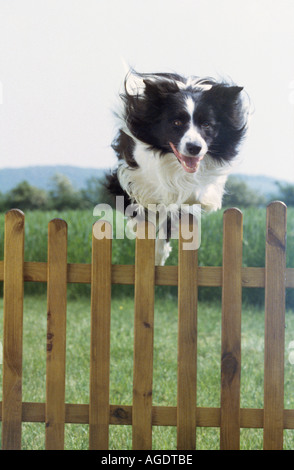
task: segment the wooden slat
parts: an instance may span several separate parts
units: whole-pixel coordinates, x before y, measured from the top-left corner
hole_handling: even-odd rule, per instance
[[[89,418],[89,446],[90,450],[104,450],[108,449],[109,437],[109,392],[110,370],[110,327],[111,305],[111,269],[112,247],[112,228],[110,224],[101,220],[95,223],[93,227],[92,246],[92,272],[91,295],[91,331],[90,364],[90,395]],[[95,236],[95,230],[101,231],[101,227],[105,224],[104,234],[105,238],[99,240]]]
[[[257,287],[264,288],[265,284],[265,269],[261,267],[252,267],[254,268],[246,267],[242,267],[241,269],[241,273],[242,287],[249,288],[253,287]]]
[[[154,326],[154,292],[155,270],[154,264],[155,256],[155,229],[154,225],[143,222],[138,224],[136,244],[135,285],[135,307],[134,330],[134,365],[133,390],[132,442],[134,450],[147,450],[152,449],[152,390],[153,368],[153,348]],[[153,236],[154,238],[147,238],[148,234]]]
[[[241,360],[241,321],[242,299],[242,282],[241,278],[242,258],[242,213],[237,209],[230,209],[224,212],[223,221],[223,275],[222,298],[222,330],[221,363],[221,414],[220,447],[223,450],[238,450],[240,447],[240,382]]]
[[[285,331],[285,283],[286,249],[286,207],[283,203],[277,202],[273,202],[267,208],[266,253],[265,300],[265,345],[264,368],[264,450],[278,450],[283,448],[283,420],[284,398],[284,353]]]
[[[177,407],[152,406],[152,426],[177,426]],[[65,422],[72,424],[89,424],[89,404],[65,404]],[[220,408],[212,408],[196,407],[196,421],[198,427],[220,427]],[[132,406],[126,405],[110,405],[109,414],[109,425],[132,425]],[[263,428],[263,422],[264,410],[260,409],[240,408],[240,428]],[[22,407],[22,422],[45,422],[45,403],[29,402],[23,402]],[[294,429],[294,410],[286,410],[284,412],[284,429]],[[2,402],[0,402],[0,422],[2,419],[2,413],[1,409]]]
[[[17,450],[21,449],[21,440],[22,390],[22,350],[23,328],[23,277],[24,255],[24,214],[18,210],[11,210],[5,214],[4,268],[4,321],[3,344],[3,385],[2,448],[8,450]]]
[[[152,279],[152,285],[179,285],[179,292],[184,293],[184,279],[194,285],[196,293],[195,312],[197,308],[197,285],[223,286],[223,316],[222,365],[222,391],[221,408],[196,408],[196,376],[195,381],[195,399],[186,399],[184,394],[193,396],[191,382],[185,391],[182,382],[178,387],[178,407],[152,407],[153,308],[155,294],[152,289],[151,303],[145,287],[145,296],[148,300],[147,310],[152,317],[152,321],[144,323],[144,328],[152,331],[145,335],[142,325],[144,306],[140,299],[146,276],[146,250],[145,241],[141,246],[141,269],[134,266],[112,266],[108,258],[107,284],[136,284],[137,293],[135,303],[140,313],[135,315],[134,406],[110,405],[106,386],[97,402],[93,390],[89,405],[65,404],[65,346],[66,282],[91,283],[105,285],[105,279],[99,281],[98,267],[87,264],[67,264],[66,256],[61,255],[58,246],[63,245],[66,254],[66,235],[58,233],[66,231],[66,224],[62,221],[53,221],[54,228],[49,238],[48,263],[23,262],[23,214],[15,209],[6,215],[17,221],[17,237],[22,237],[22,255],[17,257],[11,244],[13,230],[5,229],[5,262],[0,261],[0,280],[4,280],[4,377],[3,408],[0,412],[0,417],[3,421],[3,448],[19,449],[21,441],[21,421],[46,422],[46,448],[63,448],[64,423],[90,423],[90,449],[92,440],[94,448],[106,448],[105,442],[109,424],[134,424],[133,435],[134,448],[151,449],[152,425],[169,426],[178,426],[178,449],[195,448],[195,426],[212,426],[221,427],[221,448],[238,448],[239,428],[264,428],[264,449],[281,449],[283,445],[283,429],[294,429],[294,410],[283,410],[283,387],[285,287],[294,287],[294,268],[285,268],[286,207],[281,203],[273,203],[267,209],[267,227],[266,268],[242,268],[238,263],[242,258],[236,254],[234,230],[229,230],[226,213],[224,223],[227,227],[224,239],[224,267],[200,267],[191,272],[189,277],[181,266],[151,267],[147,274]],[[235,351],[239,351],[240,315],[234,316],[235,306],[241,306],[239,294],[241,287],[266,287],[265,344],[265,410],[239,409],[239,363]],[[46,282],[48,278],[48,336],[46,405],[41,403],[21,403],[22,322],[23,280],[28,281]],[[107,377],[109,361],[107,356],[108,340],[96,324],[97,338],[103,338],[96,345],[102,344],[101,363],[102,369],[93,373],[96,378],[104,367],[103,378]],[[12,380],[6,380],[12,370],[10,358],[15,350],[19,366],[13,369],[16,386],[12,389],[17,401],[12,402],[11,393],[4,390]],[[179,313],[179,353],[189,349],[184,343],[184,332],[188,333],[188,329],[180,319],[185,316]],[[104,300],[94,293],[95,297],[102,302],[102,311],[97,309],[97,315],[110,322],[110,316],[101,314],[111,297],[103,291],[108,300]],[[5,298],[5,286],[11,278],[18,295]],[[16,340],[13,345],[6,338],[5,331],[11,331],[8,325],[13,323]],[[179,376],[184,377],[193,361],[189,364],[179,364]],[[147,348],[142,349],[141,338],[146,339]],[[61,352],[54,356],[51,351],[59,348]],[[189,436],[184,434],[185,429],[193,430]],[[143,357],[147,351],[151,351],[148,359]],[[97,447],[97,439],[105,444]],[[227,212],[236,216],[236,209]],[[15,268],[20,274],[14,278]],[[195,342],[197,325],[195,314]],[[237,347],[234,346],[233,338],[237,339]],[[196,371],[196,348],[195,344],[195,375]],[[147,368],[140,368],[140,364],[146,364]],[[192,403],[188,411],[187,402]],[[102,249],[102,257],[107,255]],[[188,323],[193,320],[191,314]],[[92,340],[92,349],[96,341]],[[184,300],[181,305],[188,305]],[[145,384],[141,387],[143,377]],[[5,314],[5,310],[13,313]],[[184,401],[179,398],[182,394]]]
[[[178,273],[178,367],[177,390],[177,446],[178,450],[193,450],[196,446],[196,389],[197,367],[197,301],[198,297],[197,280],[198,252],[196,249],[190,250],[184,249],[184,244],[190,240],[184,239],[183,234],[185,230],[187,235],[188,229],[192,232],[193,223],[197,224],[197,220],[190,218],[190,221],[181,221],[179,229],[179,250]]]
[[[219,287],[222,285],[222,267],[198,266],[198,286]],[[246,287],[250,288],[255,287],[265,288],[265,268],[261,267],[242,267],[242,287]],[[80,283],[91,284],[91,264],[68,263],[67,283]],[[24,282],[47,282],[47,263],[39,262],[24,262]],[[177,286],[178,278],[178,270],[177,266],[155,266],[155,285]],[[112,265],[112,284],[130,285],[134,284],[135,274],[135,269],[134,265]],[[294,268],[286,268],[286,288],[294,288]],[[4,280],[4,262],[0,260],[0,281]]]
[[[46,375],[46,423],[45,444],[47,450],[60,450],[64,448],[65,397],[65,370],[66,348],[66,315],[67,293],[67,224],[63,220],[55,219],[48,223],[48,252],[47,315],[47,352]]]

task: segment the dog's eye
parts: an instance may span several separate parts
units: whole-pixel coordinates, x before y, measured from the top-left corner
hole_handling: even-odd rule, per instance
[[[208,130],[210,127],[210,123],[206,121],[202,123],[201,126],[204,130]]]
[[[176,127],[179,127],[183,125],[182,121],[178,120],[174,120],[173,123]]]

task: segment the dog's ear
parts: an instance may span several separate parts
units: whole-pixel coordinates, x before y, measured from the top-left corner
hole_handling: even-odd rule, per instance
[[[206,90],[208,102],[218,106],[222,113],[223,113],[228,117],[230,121],[237,129],[241,129],[247,123],[249,110],[245,92],[241,93],[243,91],[243,87],[233,85],[233,86],[222,84],[218,84],[214,86],[209,90],[207,92]]]
[[[238,100],[240,94],[243,89],[243,87],[237,86],[231,86],[220,84],[216,84],[206,91],[207,95],[211,97],[213,100],[217,100],[219,102],[231,102],[235,100]]]
[[[145,79],[143,80],[145,88],[145,96],[149,97],[150,98],[155,97],[155,98],[162,94],[162,88],[163,88],[158,80],[154,80],[149,78],[150,79]]]
[[[153,77],[155,78],[151,78],[145,79],[143,80],[145,87],[145,95],[151,97],[164,97],[170,93],[174,93],[180,90],[179,89],[179,88],[175,81],[167,78],[163,78]]]
[[[226,99],[228,104],[227,109],[230,116],[231,121],[236,129],[243,129],[247,125],[249,112],[248,101],[246,98],[246,92],[241,93],[244,87],[235,86],[231,86],[226,88]]]
[[[174,79],[164,76],[164,74],[141,74],[132,69],[128,73],[125,78],[125,90],[127,95],[135,97],[144,95],[150,97],[162,97],[170,93],[178,91],[179,89]]]
[[[248,96],[245,91],[241,93],[244,89],[244,87],[235,86],[225,87],[225,93],[227,98],[228,106],[230,110],[231,120],[236,128],[241,129],[248,124],[249,110],[249,101]]]
[[[236,98],[243,89],[245,87],[235,86],[224,87],[225,93],[226,94],[233,99]]]
[[[144,93],[145,87],[144,81],[142,77],[142,76],[131,69],[125,78],[125,90],[128,95],[135,96],[141,95]]]

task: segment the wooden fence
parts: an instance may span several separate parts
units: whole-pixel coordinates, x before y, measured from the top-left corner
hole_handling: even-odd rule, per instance
[[[264,268],[242,267],[242,213],[237,209],[229,209],[223,215],[223,267],[197,267],[197,251],[183,250],[183,238],[179,239],[179,266],[154,267],[154,239],[136,239],[136,265],[111,265],[112,241],[109,237],[99,240],[92,236],[92,264],[67,264],[67,225],[63,220],[55,219],[49,223],[48,238],[48,263],[24,262],[24,216],[21,211],[11,210],[6,214],[5,225],[4,262],[0,260],[0,281],[4,280],[3,395],[1,410],[3,449],[21,449],[21,422],[45,422],[45,449],[64,449],[64,423],[89,423],[89,449],[108,449],[109,425],[132,425],[133,449],[152,449],[152,426],[177,426],[177,450],[195,450],[197,427],[220,427],[220,449],[238,449],[240,445],[240,428],[264,428],[264,449],[283,449],[283,429],[294,429],[294,410],[284,410],[284,359],[285,287],[294,288],[294,268],[286,268],[285,260],[286,222],[286,205],[276,201],[267,207],[266,260]],[[91,283],[90,404],[65,404],[65,360],[67,283]],[[154,296],[154,285],[178,285],[178,371],[177,406],[152,406]],[[221,408],[196,407],[197,377],[197,286],[222,286],[221,389]],[[111,284],[135,284],[135,308],[133,402],[130,406],[109,404]],[[22,346],[24,282],[47,282],[47,333],[46,403],[22,402]],[[241,324],[242,287],[265,287],[264,409],[240,408]],[[142,237],[148,227],[144,224],[137,228]],[[106,232],[110,234],[111,227],[106,224]]]

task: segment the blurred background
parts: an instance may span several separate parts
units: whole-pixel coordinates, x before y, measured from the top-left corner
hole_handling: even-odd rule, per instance
[[[240,164],[234,171],[241,174],[263,175],[294,182],[294,60],[294,4],[292,0],[221,0],[181,0],[84,0],[0,0],[0,81],[2,85],[2,104],[0,108],[0,169],[33,166],[42,166],[44,175],[46,165],[67,165],[96,169],[107,168],[116,163],[110,144],[115,132],[112,114],[112,110],[125,73],[124,62],[142,72],[176,71],[181,74],[228,78],[245,88],[250,97],[253,110],[250,132],[240,154]]]

